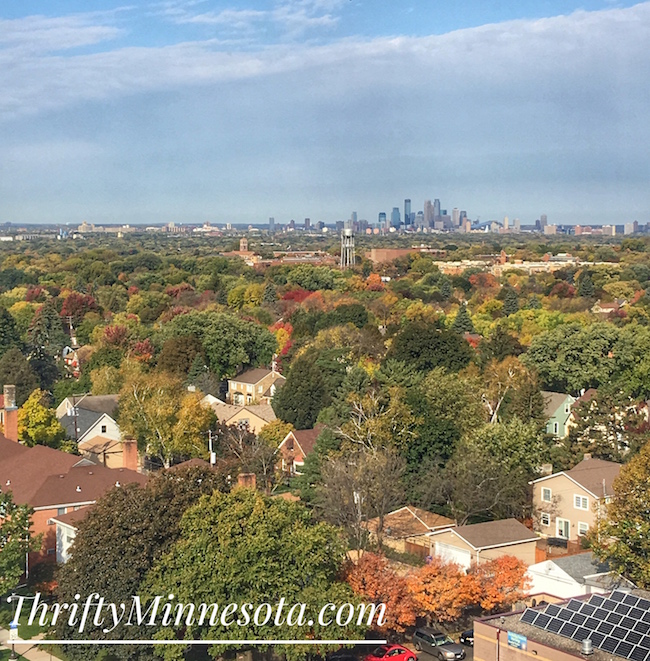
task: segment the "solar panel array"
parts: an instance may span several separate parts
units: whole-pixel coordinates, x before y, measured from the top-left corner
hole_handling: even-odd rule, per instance
[[[588,601],[573,599],[562,605],[549,604],[542,610],[526,609],[522,615],[520,621],[579,642],[589,638],[595,648],[634,661],[650,661],[650,600],[637,597],[627,592],[616,590],[609,595],[592,595]]]

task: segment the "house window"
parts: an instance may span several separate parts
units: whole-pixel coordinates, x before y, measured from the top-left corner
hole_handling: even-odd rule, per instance
[[[248,386],[247,384],[247,391],[248,393],[252,393],[253,391],[253,386],[249,384]]]
[[[582,522],[578,522],[578,536],[582,536],[586,535],[589,529],[589,525],[586,523]]]
[[[553,432],[556,437],[559,433],[559,424],[560,423],[556,422],[554,423],[553,424]]]
[[[568,539],[570,534],[570,521],[565,519],[557,518],[556,523],[557,537],[565,539]]]
[[[547,502],[551,502],[552,500],[552,492],[550,488],[544,487],[546,488],[542,488],[542,501]]]
[[[47,555],[54,555],[56,551],[56,549],[54,548],[48,548],[47,551]]]
[[[107,431],[107,427],[106,425],[102,425],[101,428],[101,433],[106,433]]]
[[[574,495],[574,506],[576,509],[587,510],[589,509],[588,504],[588,498],[580,495]]]
[[[238,429],[243,430],[248,429],[249,425],[249,419],[242,419],[237,422]]]
[[[569,414],[570,410],[570,406],[567,404],[565,404],[565,406],[564,410],[565,414]]]
[[[67,510],[67,508],[63,507],[61,507],[57,509],[57,516],[60,516],[66,514]]]
[[[550,526],[550,514],[548,513],[541,513],[540,518],[540,522],[542,526],[546,526],[546,527]]]
[[[263,393],[263,386],[258,386],[258,392],[259,394]]]

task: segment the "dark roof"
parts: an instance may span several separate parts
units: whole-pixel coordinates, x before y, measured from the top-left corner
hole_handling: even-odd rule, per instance
[[[262,380],[265,377],[271,374],[271,370],[267,368],[258,368],[254,369],[251,369],[244,372],[229,380],[239,383],[255,384]]]
[[[587,458],[565,473],[579,484],[599,498],[613,494],[613,482],[620,472],[621,468],[621,464],[594,458]]]
[[[608,573],[610,569],[608,564],[601,562],[594,556],[593,552],[588,552],[555,558],[552,558],[553,563],[579,583],[585,584],[585,577],[599,574]]]
[[[77,415],[64,415],[59,421],[66,431],[67,437],[71,439],[81,438],[92,426],[96,424],[105,413],[77,407]],[[75,418],[79,431],[77,436],[75,433]]]
[[[498,546],[527,541],[537,541],[537,535],[513,518],[509,519],[460,526],[445,530],[443,532],[452,531],[476,549]]]
[[[318,422],[312,429],[296,430],[292,431],[291,433],[302,450],[305,457],[312,452],[315,446],[316,440],[325,427],[326,426]]]
[[[11,457],[22,454],[28,450],[27,447],[16,442],[8,439],[3,435],[0,434],[0,461],[7,460]]]
[[[52,520],[72,527],[76,529],[79,522],[86,517],[92,506],[85,506],[78,509],[75,509],[63,515],[52,517]]]
[[[109,395],[87,395],[76,401],[76,406],[81,409],[109,415],[113,417],[117,408],[119,399],[119,395],[115,394]]]
[[[34,508],[40,507],[55,506],[94,502],[112,488],[132,483],[144,484],[147,480],[146,476],[131,470],[123,468],[112,469],[99,465],[73,466],[67,473],[51,474],[42,481],[39,488],[32,497],[29,503]]]
[[[548,418],[553,417],[555,413],[562,405],[569,395],[565,393],[560,393],[548,391],[542,391],[542,397],[543,395],[545,416]]]

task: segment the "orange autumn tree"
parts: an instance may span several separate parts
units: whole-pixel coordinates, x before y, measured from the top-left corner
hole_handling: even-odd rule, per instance
[[[454,563],[446,563],[439,558],[434,556],[428,564],[411,574],[408,580],[408,587],[419,608],[420,614],[431,620],[435,620],[439,622],[452,622],[460,618],[465,608],[472,606],[479,602],[481,590],[480,583],[473,574],[466,574],[460,566]]]
[[[469,574],[477,580],[480,590],[479,606],[486,612],[503,611],[522,599],[529,584],[529,580],[526,574],[526,566],[522,561],[513,556],[506,555],[480,564],[471,568]]]
[[[397,574],[394,570],[390,568],[385,557],[371,553],[364,553],[356,564],[350,563],[346,571],[346,580],[356,594],[375,604],[386,603],[386,624],[379,630],[386,631],[404,632],[408,627],[413,625],[419,609],[409,590],[406,578]]]

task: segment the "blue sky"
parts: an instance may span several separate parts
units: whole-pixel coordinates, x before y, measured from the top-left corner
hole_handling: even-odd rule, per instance
[[[371,221],[411,197],[413,210],[421,210],[425,199],[440,198],[443,208],[464,208],[471,218],[519,217],[524,224],[546,213],[551,223],[650,221],[650,112],[650,3],[554,0],[480,1],[249,0],[228,3],[211,0],[163,0],[132,4],[72,1],[6,0],[0,8],[0,222],[166,222],[261,223],[273,215],[278,223],[307,217],[332,223],[355,212]]]

